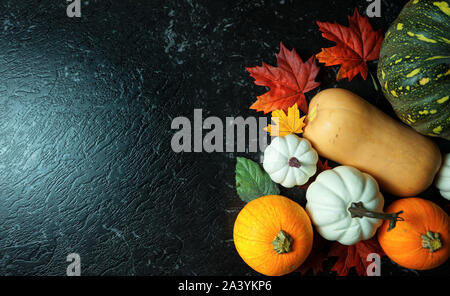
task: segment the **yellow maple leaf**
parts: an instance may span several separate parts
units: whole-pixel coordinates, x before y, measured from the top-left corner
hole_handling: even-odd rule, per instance
[[[292,107],[288,108],[288,115],[282,110],[274,110],[272,113],[272,120],[275,124],[271,125],[270,123],[265,129],[266,131],[270,133],[271,136],[285,136],[289,134],[299,134],[303,132],[303,127],[305,126],[304,121],[306,116],[300,117],[300,112],[296,103]]]

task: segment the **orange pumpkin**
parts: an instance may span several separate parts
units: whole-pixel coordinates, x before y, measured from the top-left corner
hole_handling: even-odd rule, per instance
[[[233,234],[235,246],[242,259],[252,268],[261,274],[272,276],[280,276],[291,272],[297,269],[306,259],[312,249],[313,239],[313,231],[310,219],[305,210],[297,203],[285,197],[278,195],[268,195],[253,200],[247,204],[239,213],[235,222]]]
[[[378,241],[388,257],[401,266],[412,269],[421,270],[425,270],[434,268],[444,263],[450,257],[450,218],[442,209],[433,202],[419,198],[405,198],[395,201],[384,210],[387,212],[395,212],[402,211],[404,212],[400,215],[405,221],[398,221],[394,229],[387,231],[389,222],[385,222],[378,230]]]
[[[357,95],[344,89],[333,88],[321,91],[310,101],[307,123],[303,134],[304,138],[308,139],[320,155],[343,165],[351,166],[371,175],[376,179],[382,189],[397,196],[408,197],[416,195],[423,191],[430,186],[441,165],[441,154],[437,146],[429,139],[418,133],[408,126],[390,117]]]

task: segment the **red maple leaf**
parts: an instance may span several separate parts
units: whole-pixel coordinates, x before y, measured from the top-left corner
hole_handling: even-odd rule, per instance
[[[296,271],[302,273],[300,274],[305,275],[308,271],[312,269],[313,274],[315,275],[319,272],[323,271],[323,262],[328,259],[327,252],[329,246],[329,242],[323,238],[314,230],[313,246],[311,252],[305,261]]]
[[[357,244],[349,246],[343,245],[335,241],[331,246],[330,251],[328,254],[329,257],[338,257],[338,259],[334,266],[332,267],[332,271],[336,271],[339,276],[344,276],[348,275],[349,271],[353,266],[355,268],[356,272],[359,276],[368,274],[366,272],[368,265],[372,263],[371,261],[367,261],[367,256],[371,253],[376,253],[381,257],[386,255],[380,246],[375,236],[374,238],[367,240],[358,242]]]
[[[294,49],[290,51],[280,42],[280,52],[276,55],[278,67],[271,66],[263,62],[262,66],[248,67],[246,69],[255,80],[254,83],[257,85],[269,87],[269,91],[257,97],[257,101],[251,105],[250,109],[267,113],[275,110],[282,109],[287,113],[288,108],[292,106],[296,103],[299,108],[303,113],[307,113],[308,108],[305,93],[319,86],[319,82],[314,81],[320,69],[316,62],[315,58],[313,55],[305,64]]]
[[[322,172],[326,170],[333,169],[329,166],[328,165],[328,160],[326,160],[322,163],[320,159],[318,159],[317,166],[317,170],[314,176],[313,176],[304,184],[298,187],[301,189],[308,189],[308,188],[312,182],[314,182],[318,175]]]
[[[337,75],[337,80],[344,78],[348,78],[350,82],[359,72],[365,80],[369,71],[366,62],[378,59],[383,38],[381,30],[374,31],[367,17],[361,17],[356,7],[353,16],[348,16],[349,23],[349,27],[338,24],[337,22],[331,23],[316,21],[318,25],[323,37],[336,43],[336,46],[329,48],[323,48],[321,52],[316,55],[320,63],[325,63],[326,66],[341,65]]]

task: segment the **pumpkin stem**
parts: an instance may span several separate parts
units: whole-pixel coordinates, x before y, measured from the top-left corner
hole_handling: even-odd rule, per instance
[[[389,220],[389,226],[387,231],[391,230],[396,226],[396,222],[399,221],[404,221],[403,217],[399,217],[399,214],[403,213],[403,211],[400,211],[396,213],[388,213],[376,212],[368,210],[364,207],[362,202],[357,202],[359,203],[352,203],[349,209],[348,210],[351,214],[352,219],[353,218],[360,218],[364,217],[375,218],[385,220]]]
[[[431,253],[436,251],[440,249],[442,246],[442,242],[441,242],[439,233],[434,233],[430,231],[428,231],[426,235],[421,235],[422,241],[422,247],[428,249]]]
[[[299,160],[295,157],[291,157],[288,161],[288,165],[292,167],[298,168],[301,167],[301,164]]]
[[[291,248],[293,241],[292,237],[288,234],[282,230],[280,230],[277,236],[272,242],[273,247],[275,251],[279,254],[287,253],[291,251]]]

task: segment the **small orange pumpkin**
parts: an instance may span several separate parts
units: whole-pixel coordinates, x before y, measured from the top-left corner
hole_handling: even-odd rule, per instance
[[[310,219],[305,210],[297,203],[283,196],[277,195],[268,195],[253,200],[247,204],[239,213],[235,222],[233,234],[235,247],[243,260],[252,268],[258,272],[270,276],[280,276],[291,272],[297,269],[306,259],[312,249],[313,239],[313,231]]]
[[[450,257],[450,218],[441,208],[431,201],[413,197],[396,200],[385,209],[386,212],[395,212],[402,211],[404,212],[400,215],[405,221],[398,221],[394,229],[387,231],[389,222],[385,222],[378,230],[378,239],[381,246],[388,257],[395,262],[400,265],[407,268],[419,270],[425,270],[434,268],[444,263]]]

